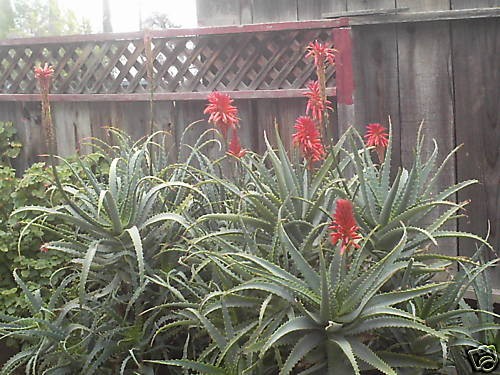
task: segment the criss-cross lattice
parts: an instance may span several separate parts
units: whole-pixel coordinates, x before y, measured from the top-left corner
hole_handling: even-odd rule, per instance
[[[293,30],[181,37],[153,38],[151,55],[153,67],[154,92],[207,92],[215,90],[224,91],[301,89],[315,76],[313,64],[304,57],[307,44],[314,40],[321,40],[331,44],[331,29],[303,29]],[[143,38],[123,40],[67,42],[29,45],[0,45],[0,94],[28,94],[37,93],[33,70],[34,66],[47,62],[55,68],[52,93],[61,94],[112,94],[145,93],[150,91],[147,73],[148,60]],[[334,67],[327,70],[327,85],[335,88],[335,76]]]

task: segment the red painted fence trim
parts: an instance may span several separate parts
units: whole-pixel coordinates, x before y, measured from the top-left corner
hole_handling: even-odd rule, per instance
[[[145,35],[155,38],[186,37],[204,35],[231,34],[274,31],[293,30],[313,29],[336,28],[348,26],[349,24],[348,18],[337,18],[339,19],[325,20],[301,21],[288,22],[266,23],[246,25],[209,27],[191,28],[184,28],[161,30],[148,30],[135,32],[121,33],[109,33],[45,37],[27,38],[17,38],[0,40],[0,46],[17,46],[24,45],[68,43],[108,41],[113,40],[130,40],[143,39]]]
[[[53,102],[99,102],[103,101],[108,102],[149,101],[150,93],[132,93],[130,94],[51,94],[49,99]],[[306,89],[292,89],[290,90],[252,90],[230,91],[223,91],[235,99],[262,99],[285,98],[294,98],[303,97],[308,90]],[[208,92],[173,92],[171,93],[154,93],[154,101],[187,100],[206,100]],[[25,102],[40,101],[40,94],[0,94],[0,102]],[[336,88],[327,88],[326,92],[328,96],[334,97],[338,94]]]
[[[336,74],[337,100],[338,104],[353,105],[354,83],[352,52],[352,37],[350,28],[335,28],[333,32],[334,47],[339,51],[336,57]]]

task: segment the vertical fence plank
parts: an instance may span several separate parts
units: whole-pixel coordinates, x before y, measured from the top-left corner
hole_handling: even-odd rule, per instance
[[[34,163],[45,159],[39,156],[47,153],[47,149],[42,128],[41,122],[40,103],[36,102],[32,103],[11,103],[5,102],[0,104],[0,121],[13,122],[17,132],[17,137],[22,144],[22,148],[18,157],[14,160],[13,165],[18,175],[22,174],[24,170]]]
[[[297,17],[299,21],[308,20],[321,19],[322,5],[320,0],[297,0]]]
[[[477,179],[481,182],[459,194],[459,201],[472,199],[467,209],[467,218],[459,220],[459,228],[483,236],[487,234],[488,220],[491,225],[490,241],[496,250],[500,249],[500,160],[499,155],[500,133],[500,116],[498,112],[500,105],[499,71],[500,63],[500,25],[497,20],[456,22],[452,24],[452,35],[454,52],[453,63],[455,82],[456,135],[458,144],[465,144],[457,156],[457,168],[458,180]],[[459,240],[459,250],[461,255],[471,255],[475,249],[474,242],[466,240]],[[500,270],[498,266],[492,279],[496,287],[500,289]]]
[[[256,151],[262,154],[266,148],[264,137],[265,133],[271,144],[276,145],[276,141],[274,127],[274,123],[277,117],[278,109],[278,99],[267,100],[261,99],[255,100],[256,106],[256,113],[255,117],[258,125],[257,146]]]
[[[164,151],[168,157],[167,161],[174,162],[178,151],[178,146],[176,142],[175,125],[175,106],[174,102],[170,101],[165,102],[161,101],[162,102],[155,102],[153,107],[154,115],[154,126],[152,130],[165,132],[162,138],[163,144],[160,146],[164,147]],[[161,139],[155,138],[155,142]],[[149,109],[149,102],[148,107]]]
[[[240,2],[233,0],[200,0],[196,1],[198,25],[201,26],[239,25],[240,23]]]
[[[271,1],[267,0],[253,0],[253,22],[256,23],[290,21],[297,21],[297,0],[275,0]]]
[[[132,139],[137,140],[149,135],[149,102],[122,102],[115,104],[113,114],[113,122],[116,123],[116,126],[125,131]]]
[[[442,10],[450,10],[450,0],[396,0],[397,8],[409,8],[410,11],[421,11]]]
[[[58,154],[64,157],[71,156],[80,151],[84,154],[90,151],[86,141],[80,142],[81,140],[92,136],[89,108],[89,104],[85,102],[79,103],[61,103],[52,103],[52,111],[57,137],[57,146]]]
[[[253,23],[253,17],[252,0],[240,0],[240,24],[249,24]]]
[[[283,143],[287,149],[291,150],[293,146],[292,143],[292,135],[295,131],[294,126],[297,117],[304,115],[307,101],[305,98],[295,98],[293,99],[283,99],[279,100],[278,105],[278,111],[276,114],[276,120],[278,124],[281,136]]]
[[[322,13],[338,13],[347,11],[347,6],[348,0],[322,0]]]
[[[89,116],[92,134],[92,137],[99,139],[106,142],[110,142],[109,132],[105,129],[108,127],[117,127],[117,123],[113,123],[112,116],[113,108],[115,103],[105,103],[93,102],[91,104],[91,108]]]
[[[207,122],[207,117],[203,113],[206,103],[203,101],[191,101],[187,102],[176,102],[174,123],[176,135],[176,142],[180,148],[181,159],[185,157],[190,152],[185,145],[194,146],[201,136],[205,131],[212,128],[212,125]],[[203,138],[206,140],[213,138],[213,133]],[[189,125],[190,129],[185,132],[185,131]],[[181,137],[183,141],[181,145]],[[209,151],[206,148],[205,151]]]
[[[294,124],[297,117],[305,113],[305,108],[306,100],[302,98],[296,98],[292,99],[280,99],[266,100],[260,99],[256,101],[256,118],[259,128],[259,133],[253,137],[257,137],[257,148],[258,152],[263,153],[266,148],[264,138],[264,132],[266,133],[269,141],[272,145],[276,145],[275,128],[275,123],[277,123],[280,136],[286,148],[290,149],[292,146],[291,141],[291,137],[294,132]]]
[[[347,11],[366,10],[373,10],[390,9],[395,8],[395,0],[349,0],[347,3]]]
[[[473,0],[475,1],[467,0],[451,0],[451,5],[452,9],[464,9],[479,8],[500,7],[500,0]]]
[[[375,26],[361,26],[353,29],[353,58],[355,82],[354,100],[355,104],[355,127],[362,132],[368,123],[380,123],[387,126],[389,117],[391,118],[393,126],[393,136],[394,142],[393,161],[392,166],[400,166],[400,132],[398,62],[396,32],[396,25],[377,25]]]
[[[424,149],[424,158],[432,152],[432,139],[436,139],[439,144],[441,158],[454,147],[453,80],[451,64],[451,47],[449,25],[446,21],[418,24],[398,25],[398,39],[401,122],[401,152],[402,164],[408,168],[414,158],[413,151],[415,146],[417,129],[420,122],[424,119],[425,126],[423,132],[426,138]],[[452,159],[438,181],[438,191],[455,183],[455,160]],[[456,240],[442,241],[439,251],[443,253],[456,255]],[[456,225],[452,225],[447,229],[455,229]],[[429,217],[428,220],[432,220],[436,217]]]
[[[234,104],[239,110],[240,126],[238,130],[242,147],[253,151],[257,151],[257,139],[260,135],[259,133],[257,120],[255,118],[255,114],[253,102],[252,100],[236,100]]]

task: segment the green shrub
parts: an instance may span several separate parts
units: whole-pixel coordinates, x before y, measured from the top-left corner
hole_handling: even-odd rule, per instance
[[[15,138],[16,133],[12,123],[0,123],[0,234],[0,272],[5,276],[0,279],[0,312],[18,316],[27,311],[28,306],[24,297],[20,295],[21,291],[11,276],[13,269],[18,269],[20,274],[32,288],[46,288],[50,283],[50,277],[54,271],[62,265],[64,261],[60,254],[44,254],[39,252],[43,243],[54,237],[39,228],[31,227],[24,230],[25,223],[35,217],[27,215],[13,217],[9,216],[13,210],[29,204],[50,204],[48,192],[52,183],[50,173],[43,163],[37,163],[27,169],[21,177],[16,177],[16,171],[11,167],[12,159],[16,158],[20,151],[21,145]],[[19,242],[21,232],[23,232],[22,240]]]

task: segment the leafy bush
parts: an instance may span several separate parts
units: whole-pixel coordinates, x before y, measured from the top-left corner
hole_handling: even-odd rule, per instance
[[[0,151],[1,155],[0,178],[0,272],[5,276],[0,279],[0,312],[16,315],[21,315],[29,309],[24,297],[19,294],[21,290],[10,275],[13,269],[18,269],[20,274],[32,288],[40,288],[44,289],[49,286],[52,273],[64,263],[64,258],[59,254],[44,254],[39,252],[43,243],[55,237],[34,226],[23,230],[25,223],[32,220],[35,216],[26,215],[11,217],[10,215],[13,210],[29,204],[50,204],[50,187],[52,183],[50,175],[44,163],[37,163],[28,168],[21,177],[16,177],[16,172],[12,167],[12,160],[18,156],[22,144],[15,138],[16,132],[12,123],[0,123]],[[60,170],[63,178],[67,175],[64,171]],[[21,231],[23,235],[20,241]]]

